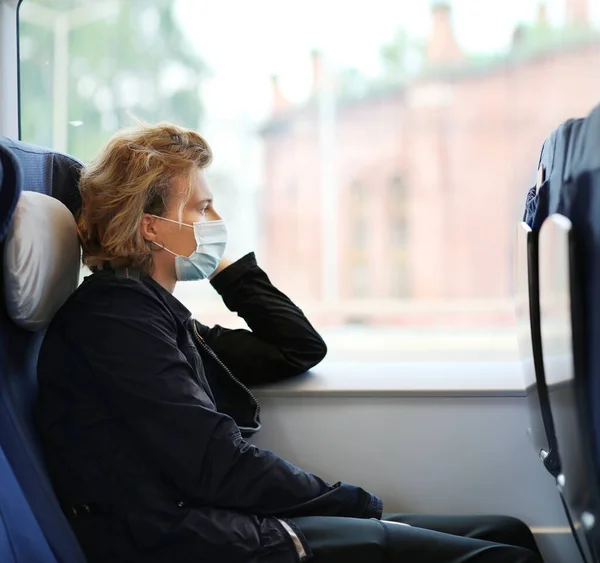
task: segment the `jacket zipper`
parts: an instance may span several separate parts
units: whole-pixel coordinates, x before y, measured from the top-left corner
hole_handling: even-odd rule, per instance
[[[199,333],[197,327],[196,321],[192,318],[193,330],[194,336],[204,351],[208,353],[226,373],[234,383],[235,383],[245,391],[250,397],[255,405],[254,421],[259,427],[260,425],[259,420],[260,406],[258,401],[248,387],[243,384],[240,380],[236,378],[230,370],[220,359],[205,341]],[[256,429],[248,429],[254,431]]]

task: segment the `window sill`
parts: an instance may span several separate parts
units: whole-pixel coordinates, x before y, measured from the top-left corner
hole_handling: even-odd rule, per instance
[[[305,396],[429,396],[459,396],[470,397],[525,396],[525,382],[520,362],[456,362],[372,363],[372,364],[325,362],[309,372],[291,380],[255,389],[255,394],[260,397]]]

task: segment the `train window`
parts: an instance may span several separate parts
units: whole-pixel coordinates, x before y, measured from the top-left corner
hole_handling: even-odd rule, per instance
[[[170,121],[201,130],[213,147],[216,158],[209,172],[218,207],[232,229],[230,252],[238,255],[253,248],[272,280],[298,302],[325,336],[345,334],[343,351],[330,346],[331,360],[403,360],[402,338],[427,340],[429,327],[440,345],[422,346],[422,360],[470,359],[474,349],[485,360],[479,342],[487,334],[494,356],[512,360],[517,357],[511,279],[513,230],[545,136],[563,120],[588,113],[600,96],[600,37],[597,30],[600,0],[436,1],[371,0],[368,10],[340,10],[338,3],[307,0],[297,7],[275,0],[24,0],[20,8],[20,125],[23,139],[89,160],[114,131],[137,120]],[[177,294],[204,323],[236,324],[208,284],[181,284]],[[463,336],[456,350],[443,341],[460,326]]]

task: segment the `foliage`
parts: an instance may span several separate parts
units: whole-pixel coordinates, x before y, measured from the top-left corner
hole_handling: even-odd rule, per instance
[[[66,92],[68,98],[67,115],[59,117],[59,123],[69,122],[66,151],[86,161],[91,158],[112,133],[120,127],[133,124],[135,119],[147,121],[173,121],[181,125],[198,128],[203,113],[199,91],[200,85],[207,72],[203,61],[190,50],[174,14],[174,1],[166,0],[24,0],[20,18],[21,78],[21,121],[22,137],[25,141],[53,147],[53,117],[58,108],[53,102],[54,64],[68,64]],[[66,61],[56,61],[54,55],[57,17],[64,16],[69,23],[68,40],[68,57]]]

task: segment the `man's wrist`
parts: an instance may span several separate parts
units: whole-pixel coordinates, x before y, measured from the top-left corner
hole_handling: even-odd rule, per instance
[[[215,272],[213,279],[209,280],[214,289],[222,296],[230,293],[230,289],[232,285],[237,286],[237,282],[241,276],[245,276],[250,271],[257,268],[256,259],[254,253],[252,252],[233,262],[228,264],[228,261],[224,263],[219,275]]]
[[[224,257],[219,264],[216,270],[209,277],[208,275],[208,280],[211,280],[221,272],[234,263],[233,261],[226,257]]]

